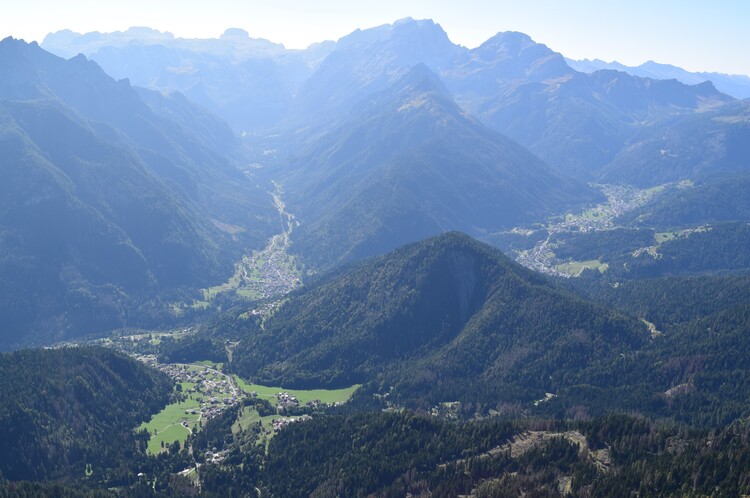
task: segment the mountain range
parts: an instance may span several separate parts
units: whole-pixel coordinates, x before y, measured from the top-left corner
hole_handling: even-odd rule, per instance
[[[270,196],[239,170],[245,149],[224,123],[183,98],[135,90],[126,80],[114,81],[95,64],[80,56],[67,60],[51,55],[35,45],[8,38],[0,42],[0,119],[2,123],[2,206],[0,213],[3,255],[0,273],[3,316],[8,317],[2,343],[17,341],[33,328],[37,336],[63,338],[70,327],[79,333],[124,325],[127,308],[173,290],[207,285],[227,277],[234,262],[248,245],[262,245],[273,229],[274,219]]]
[[[270,195],[271,179],[284,189],[284,200],[301,225],[291,234],[291,249],[312,272],[386,252],[403,244],[452,230],[483,236],[602,201],[586,181],[625,182],[645,186],[688,179],[705,182],[719,174],[745,174],[747,152],[744,141],[747,107],[706,83],[690,86],[676,81],[643,78],[608,69],[585,74],[570,67],[562,55],[518,32],[499,33],[473,50],[453,44],[439,25],[429,20],[404,19],[300,50],[291,50],[232,28],[215,40],[186,40],[145,28],[107,34],[50,33],[43,45],[65,56],[85,52],[64,61],[34,45],[6,38],[2,45],[1,113],[8,132],[8,155],[38,165],[60,202],[39,206],[39,214],[14,214],[33,194],[9,175],[5,229],[0,243],[6,249],[3,266],[6,312],[17,323],[11,336],[22,337],[28,329],[90,331],[165,319],[166,299],[185,299],[191,291],[225,281],[241,254],[261,246],[278,228]],[[27,297],[42,285],[55,290],[52,300]],[[93,60],[115,75],[149,87],[140,88],[108,76]],[[148,310],[134,317],[123,310],[148,302]],[[116,253],[121,265],[107,265],[99,258]],[[118,157],[119,169],[103,167],[109,157]],[[20,271],[35,277],[16,285]]]
[[[625,147],[601,172],[602,181],[612,183],[626,183],[645,187],[682,180],[700,180],[724,174],[748,174],[750,126],[750,104],[746,100],[728,103],[699,113],[673,116],[643,126],[628,139]]]
[[[638,66],[627,66],[616,61],[606,62],[598,59],[590,60],[575,60],[566,58],[567,65],[580,72],[591,73],[604,69],[610,69],[624,72],[636,76],[659,80],[674,79],[689,85],[699,84],[706,81],[711,81],[718,90],[739,99],[745,99],[750,97],[750,76],[710,72],[691,72],[670,64],[663,64],[652,61],[648,61]]]
[[[42,45],[50,51],[66,55],[79,49],[114,74],[132,77],[139,84],[161,90],[180,90],[234,123],[237,130],[258,134],[266,130],[291,130],[328,125],[344,116],[356,102],[387,87],[411,67],[421,62],[438,75],[461,107],[487,125],[516,140],[549,163],[584,179],[596,178],[599,169],[612,160],[641,123],[680,113],[688,113],[734,100],[703,80],[698,85],[687,85],[674,80],[635,77],[623,71],[602,70],[589,74],[572,69],[561,55],[517,32],[499,33],[474,50],[453,44],[440,26],[429,20],[406,19],[391,24],[354,32],[338,40],[293,51],[235,30],[218,40],[179,40],[160,33],[142,29],[105,35],[96,33],[83,35],[66,32],[50,34]],[[253,80],[229,89],[209,82],[227,80],[226,76],[248,61],[252,61]],[[151,52],[180,52],[182,60],[207,60],[201,67],[184,67],[173,59],[160,59]],[[216,96],[207,98],[197,95],[210,85],[217,89]],[[305,60],[297,72],[290,70],[290,57]],[[245,93],[229,106],[223,96]],[[166,74],[187,73],[187,79],[164,78]],[[237,124],[235,113],[246,115],[245,123]],[[253,95],[264,95],[264,102],[253,102]],[[284,95],[266,95],[270,87]],[[142,67],[151,68],[148,76],[141,76]],[[225,53],[239,54],[234,61]],[[262,121],[255,125],[247,120]]]
[[[659,66],[645,77],[626,67],[578,70],[575,63],[520,32],[500,32],[473,50],[454,44],[434,21],[404,19],[294,51],[234,28],[213,40],[182,39],[144,27],[108,34],[53,32],[41,46],[6,37],[0,48],[0,350],[65,341],[60,347],[0,353],[0,496],[20,496],[549,496],[741,496],[750,493],[748,438],[750,239],[749,104],[717,88],[738,78],[707,80]],[[556,275],[546,276],[510,260],[516,250],[520,261]],[[508,255],[476,238],[507,245]],[[655,77],[670,70],[686,81]],[[133,359],[90,342],[127,352]],[[561,278],[563,266],[577,277]]]
[[[107,73],[117,79],[128,78],[137,86],[158,90],[178,91],[193,101],[215,112],[239,131],[250,131],[268,128],[288,112],[289,105],[298,88],[330,50],[333,42],[320,44],[303,51],[292,51],[263,39],[250,38],[246,31],[239,29],[229,29],[218,39],[205,40],[176,38],[172,35],[147,28],[132,28],[123,32],[78,34],[67,30],[48,35],[42,43],[43,48],[62,57],[68,58],[81,53],[96,61]]]
[[[383,396],[397,406],[428,408],[448,402],[481,403],[484,409],[515,416],[538,414],[565,418],[576,412],[595,417],[614,412],[637,412],[698,425],[724,424],[749,412],[739,402],[749,387],[731,372],[749,368],[742,354],[748,315],[747,303],[727,289],[745,292],[748,277],[653,279],[622,283],[623,289],[583,280],[584,293],[604,303],[640,313],[657,322],[662,331],[646,330],[643,321],[568,293],[551,281],[510,261],[498,251],[459,233],[450,233],[396,249],[392,253],[331,273],[291,295],[263,324],[243,317],[223,322],[213,331],[220,338],[242,338],[232,355],[231,370],[258,383],[302,388],[346,386],[362,382],[361,401]],[[699,296],[712,288],[719,292],[716,299]],[[673,256],[665,250],[665,261]]]
[[[596,201],[601,195],[590,187],[558,173],[522,147],[467,115],[454,101],[437,76],[424,65],[417,65],[387,88],[357,103],[347,116],[294,158],[286,169],[277,170],[292,212],[299,213],[300,228],[293,233],[293,248],[318,267],[355,260],[389,251],[403,244],[452,230],[459,230],[478,235],[536,220],[562,210]]]

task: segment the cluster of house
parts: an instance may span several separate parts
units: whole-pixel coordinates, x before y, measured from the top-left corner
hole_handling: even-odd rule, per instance
[[[184,413],[193,415],[200,414],[202,418],[211,419],[222,413],[228,407],[237,405],[241,398],[239,389],[234,385],[229,377],[213,369],[205,368],[196,368],[181,364],[155,364],[154,366],[168,375],[177,382],[187,382],[195,384],[195,389],[188,390],[187,394],[196,393],[202,395],[196,399],[200,405],[200,410],[188,409]],[[150,361],[149,357],[140,361]]]
[[[135,359],[142,362],[148,366],[153,368],[157,368],[158,363],[156,355],[152,354],[144,355],[138,354],[134,354],[133,357]]]
[[[176,382],[197,382],[198,380],[195,375],[196,372],[190,370],[186,365],[170,364],[162,364],[157,366],[157,368],[171,377]]]
[[[279,431],[291,424],[294,423],[307,421],[313,419],[308,415],[303,415],[299,417],[284,417],[277,419],[272,419],[272,426],[275,431]]]
[[[298,399],[294,396],[286,392],[281,392],[276,395],[278,402],[279,408],[284,409],[298,407],[299,403]]]
[[[453,419],[458,419],[458,411],[461,406],[460,402],[444,402],[440,404],[432,407],[429,411],[430,415],[435,417],[439,417]]]
[[[260,298],[267,299],[276,296],[286,295],[300,285],[300,278],[288,268],[289,264],[285,262],[286,254],[283,248],[274,250],[270,255],[264,250],[263,257],[257,258],[253,257],[247,257],[242,261],[245,265],[243,273],[245,288],[255,292]],[[256,273],[252,278],[249,273]]]
[[[290,394],[286,392],[281,392],[276,394],[278,410],[281,413],[299,407],[300,403],[296,396]],[[319,400],[316,399],[305,403],[305,406],[314,409],[316,409],[323,403]]]
[[[249,313],[256,316],[265,316],[270,314],[279,305],[280,301],[274,301],[272,302],[268,302],[264,304],[257,308],[250,310]]]
[[[224,460],[226,456],[227,450],[218,451],[214,446],[211,451],[207,451],[204,455],[205,461],[208,464],[219,464]]]

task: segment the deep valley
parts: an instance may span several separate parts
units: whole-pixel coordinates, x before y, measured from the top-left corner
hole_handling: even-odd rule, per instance
[[[405,18],[295,50],[232,28],[218,38],[184,38],[145,27],[112,32],[52,31],[40,43],[9,37],[0,41],[0,404],[0,497],[455,497],[750,496],[750,159],[750,84],[747,76],[693,71],[651,62],[638,66],[568,58],[521,32],[500,31],[472,49],[453,41],[438,22]]]

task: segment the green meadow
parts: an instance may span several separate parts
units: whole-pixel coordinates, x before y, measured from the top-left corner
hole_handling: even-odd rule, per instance
[[[261,398],[268,399],[271,403],[276,404],[276,400],[275,396],[280,392],[287,392],[297,398],[301,404],[316,400],[328,404],[343,403],[349,400],[360,385],[355,385],[348,388],[332,390],[321,389],[311,390],[306,390],[288,389],[281,387],[272,387],[245,383],[242,379],[235,375],[234,378],[239,388],[249,394],[255,392]]]

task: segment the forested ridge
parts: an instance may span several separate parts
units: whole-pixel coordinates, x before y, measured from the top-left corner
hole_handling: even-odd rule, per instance
[[[334,387],[355,381],[364,383],[347,405],[313,412],[312,419],[281,428],[269,441],[258,424],[237,426],[244,409],[275,416],[273,405],[250,399],[203,424],[202,430],[158,457],[145,457],[145,437],[133,428],[166,403],[172,386],[163,376],[119,354],[92,347],[21,351],[1,356],[0,368],[8,382],[24,386],[19,395],[3,394],[7,448],[24,459],[4,457],[2,491],[9,496],[59,494],[78,481],[85,488],[67,493],[94,497],[102,486],[130,496],[167,496],[198,493],[203,496],[244,496],[255,487],[265,496],[500,496],[618,496],[636,489],[641,496],[699,496],[719,490],[725,496],[748,491],[750,479],[746,470],[748,399],[750,309],[742,299],[727,299],[735,289],[741,296],[747,279],[741,276],[673,277],[652,280],[655,289],[668,288],[675,303],[650,299],[639,279],[623,284],[622,293],[609,295],[592,280],[588,293],[631,312],[650,310],[661,334],[652,336],[639,321],[577,297],[550,280],[517,265],[494,249],[462,234],[449,233],[322,277],[294,294],[265,321],[232,313],[222,315],[205,331],[176,341],[168,340],[159,348],[169,361],[194,361],[205,355],[226,362],[225,340],[239,337],[245,340],[233,348],[231,370],[269,363],[248,378],[285,386]],[[703,287],[728,292],[692,307]],[[177,474],[199,463],[193,478]],[[221,463],[209,463],[207,454],[221,452]],[[345,356],[351,363],[326,362]],[[37,428],[13,432],[19,424]],[[26,483],[28,479],[63,483]]]
[[[473,493],[477,497],[532,496],[563,496],[567,482],[570,496],[590,497],[621,496],[636,492],[641,496],[736,496],[750,490],[750,452],[747,445],[750,430],[746,423],[737,423],[717,431],[692,431],[622,416],[610,416],[585,422],[538,422],[513,424],[499,421],[481,421],[464,424],[443,422],[432,417],[410,413],[331,417],[296,426],[273,440],[264,474],[270,495],[278,497],[313,496],[317,497],[362,496],[396,497],[405,495],[449,497]],[[523,441],[533,441],[537,437],[537,443],[524,446]],[[307,462],[300,470],[299,461]]]
[[[343,273],[339,272],[290,296],[283,306],[258,329],[253,321],[247,321],[242,340],[233,353],[232,369],[243,376],[272,385],[341,387],[377,379],[383,386],[393,387],[392,396],[407,404],[429,406],[439,401],[529,401],[562,387],[567,371],[638,349],[649,338],[645,327],[635,320],[597,306],[553,288],[546,279],[515,264],[497,250],[456,232],[412,244]]]
[[[85,475],[87,465],[92,467],[97,479],[109,473],[132,472],[131,465],[138,452],[133,428],[166,405],[173,385],[168,377],[121,354],[102,348],[81,347],[46,350],[26,350],[0,354],[0,376],[6,386],[0,390],[0,468],[3,477],[10,480],[45,480]]]
[[[0,350],[39,345],[127,326],[159,327],[178,322],[169,304],[192,299],[200,288],[230,277],[233,264],[249,246],[260,247],[276,228],[271,196],[236,167],[247,159],[247,151],[232,130],[219,119],[184,98],[134,89],[127,80],[116,81],[83,56],[65,60],[44,51],[37,45],[8,37],[0,41],[0,296],[0,312],[4,327],[0,334]]]
[[[463,495],[482,497],[530,496],[617,497],[637,492],[639,496],[738,496],[750,490],[749,450],[750,428],[742,420],[719,429],[703,430],[621,415],[610,415],[583,421],[540,419],[511,421],[503,418],[457,421],[411,411],[389,412],[345,409],[292,425],[275,435],[267,450],[257,444],[257,431],[230,431],[236,411],[209,421],[203,432],[191,438],[193,448],[212,447],[226,453],[222,464],[202,464],[198,470],[201,488],[188,478],[163,472],[176,471],[188,460],[187,449],[154,461],[149,470],[160,474],[154,487],[142,480],[114,490],[129,496],[247,496],[249,491],[277,498],[353,496],[398,497],[408,495],[422,497],[452,497]],[[0,490],[8,496],[48,496],[49,491],[76,496],[107,496],[99,490],[68,492],[60,485],[0,482]]]
[[[654,323],[659,330],[698,318],[705,317],[723,310],[747,303],[747,296],[750,291],[750,275],[742,273],[737,274],[664,276],[629,280],[625,280],[614,285],[611,281],[597,272],[584,272],[581,278],[565,280],[562,284],[591,299]]]

